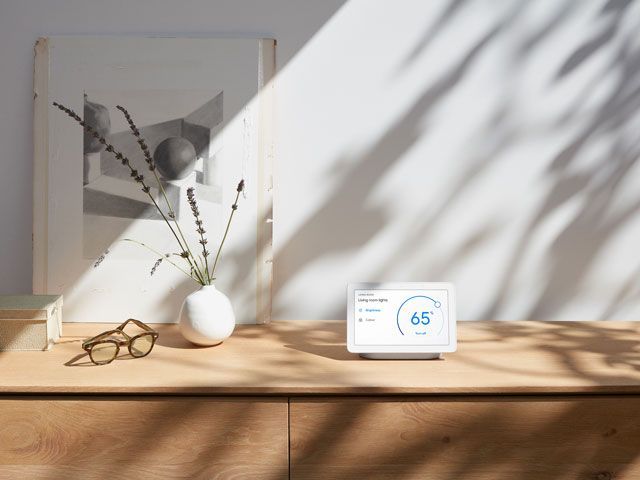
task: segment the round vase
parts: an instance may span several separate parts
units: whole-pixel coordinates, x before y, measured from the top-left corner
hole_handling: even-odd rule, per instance
[[[230,302],[227,296],[218,290],[212,285],[206,285],[186,297],[181,308],[179,318],[179,326],[181,334],[189,341],[199,346],[213,346],[221,343],[231,335],[235,326],[235,316]]]

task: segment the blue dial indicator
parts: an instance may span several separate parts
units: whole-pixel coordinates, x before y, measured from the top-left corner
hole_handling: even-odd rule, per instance
[[[402,335],[420,335],[439,334],[444,324],[444,318],[440,302],[428,296],[422,295],[418,295],[407,298],[399,307],[397,313],[397,325],[398,329]],[[434,325],[433,320],[436,320]]]

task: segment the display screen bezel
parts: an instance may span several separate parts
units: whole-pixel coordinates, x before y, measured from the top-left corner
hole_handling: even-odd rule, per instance
[[[457,346],[456,323],[455,293],[453,284],[444,282],[382,282],[378,283],[353,283],[347,286],[347,349],[353,353],[430,353],[451,352],[455,351]],[[446,290],[448,302],[448,316],[446,320],[448,327],[448,343],[436,345],[399,345],[395,344],[359,345],[355,344],[355,293],[359,290],[392,290],[396,291],[403,290],[413,291],[434,290]]]

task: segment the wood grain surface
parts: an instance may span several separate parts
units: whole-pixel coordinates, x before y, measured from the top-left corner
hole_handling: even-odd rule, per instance
[[[475,480],[513,479],[524,480],[616,480],[640,478],[640,396],[590,396],[566,397],[443,397],[424,400],[379,397],[342,399],[334,398],[292,399],[290,407],[291,451],[291,480],[371,479],[398,480],[402,479]]]
[[[288,479],[287,400],[187,398],[66,398],[62,399],[38,398],[0,399],[0,479],[40,479],[44,480],[101,479]]]
[[[265,325],[239,325],[232,337],[219,346],[204,348],[194,347],[182,339],[175,325],[157,325],[161,337],[149,357],[132,360],[126,356],[106,366],[93,366],[80,347],[82,340],[108,328],[105,324],[64,324],[63,337],[49,352],[0,352],[0,393],[149,393],[237,395],[377,394],[572,393],[640,393],[640,322],[459,322],[459,349],[438,361],[384,361],[366,360],[348,352],[345,345],[345,321],[280,321]]]

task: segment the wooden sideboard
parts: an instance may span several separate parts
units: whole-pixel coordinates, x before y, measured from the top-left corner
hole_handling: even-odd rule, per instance
[[[82,340],[106,328],[98,324],[65,324],[63,337],[50,352],[0,352],[0,479],[33,478],[52,480],[121,478],[198,479],[557,479],[614,480],[640,478],[640,322],[485,322],[459,323],[459,350],[438,361],[367,361],[345,350],[345,322],[298,321],[239,327],[230,340],[214,348],[194,348],[181,339],[175,325],[157,326],[161,336],[152,354],[144,359],[122,358],[106,366],[94,367],[79,347]]]

